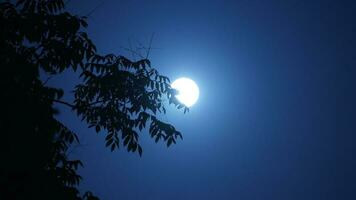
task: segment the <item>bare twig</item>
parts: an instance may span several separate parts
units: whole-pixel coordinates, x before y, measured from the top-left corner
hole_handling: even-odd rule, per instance
[[[155,33],[152,33],[148,46],[149,47],[145,47],[140,41],[136,40],[135,39],[135,43],[139,46],[135,48],[135,51],[132,46],[132,42],[131,38],[128,38],[128,42],[129,48],[123,47],[121,46],[120,48],[131,53],[132,59],[135,60],[136,60],[136,56],[137,57],[141,59],[148,59],[148,58],[150,54],[151,50],[156,49],[161,49],[159,48],[152,47],[152,45]],[[143,55],[144,54],[146,55]]]
[[[142,57],[141,55],[132,49],[132,45],[131,40],[132,39],[128,38],[129,48],[130,49],[124,48],[131,53],[132,53],[132,58],[135,59],[135,55],[139,55],[137,56]]]
[[[98,6],[96,6],[89,12],[88,13],[86,16],[89,17],[99,8],[103,5],[104,5],[105,1],[106,0],[102,0],[101,2],[96,5]]]
[[[73,104],[60,100],[54,99],[52,99],[53,101],[54,102],[69,106],[69,107],[73,108],[77,108],[77,106]],[[99,100],[85,105],[86,106],[92,106],[99,103],[103,103],[105,101],[103,100]]]
[[[45,86],[47,83],[53,76],[49,76],[43,83],[42,85]]]
[[[150,52],[153,39],[154,35],[154,33],[152,33],[150,40],[149,45],[146,56],[146,60],[148,57]]]
[[[53,99],[53,102],[59,103],[65,105],[69,106],[69,107],[73,108],[76,106],[74,105],[64,101]]]
[[[71,147],[69,147],[68,152],[66,154],[67,158],[68,157],[77,150],[77,148],[81,147],[79,148],[90,146],[87,144],[82,144],[78,143],[74,145],[71,145]]]
[[[122,48],[122,49],[127,51],[131,53],[133,57],[134,60],[136,56],[140,57],[141,59],[145,59],[144,58],[140,53],[129,48],[120,47]]]

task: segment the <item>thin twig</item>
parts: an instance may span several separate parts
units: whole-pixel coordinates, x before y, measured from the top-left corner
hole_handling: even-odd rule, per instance
[[[93,8],[95,9],[93,9],[89,12],[88,13],[86,16],[89,17],[99,8],[104,4],[105,0],[101,1],[98,5],[97,3],[97,6]]]
[[[132,49],[132,45],[130,37],[129,39],[128,37],[129,49],[125,48],[124,49],[130,52],[131,54],[132,52],[132,57],[135,61],[135,54],[137,54],[140,58],[141,56],[141,55],[135,51],[133,50]]]
[[[73,108],[77,108],[77,106],[73,104],[71,104],[67,102],[61,100],[53,99],[52,98],[53,102],[54,102],[69,106],[69,107]],[[104,100],[100,100],[93,102],[86,105],[84,106],[92,106],[96,104],[104,102]]]
[[[73,108],[76,106],[74,105],[64,101],[53,99],[53,102],[59,103],[65,105],[69,106],[69,107]]]
[[[146,56],[146,58],[147,60],[151,49],[152,41],[153,41],[154,33],[152,33],[150,40],[149,45]]]
[[[72,145],[72,146],[68,148],[68,150],[66,154],[67,157],[71,155],[73,152],[74,154],[74,152],[78,147],[82,148],[83,147],[90,146],[88,144],[84,144],[78,143],[74,145]]]
[[[49,76],[43,83],[42,85],[45,86],[47,83],[53,76]]]
[[[135,55],[141,58],[142,59],[144,59],[144,57],[139,53],[131,49],[127,48],[121,47],[122,49],[127,51],[131,53],[132,53],[133,58],[135,61]]]

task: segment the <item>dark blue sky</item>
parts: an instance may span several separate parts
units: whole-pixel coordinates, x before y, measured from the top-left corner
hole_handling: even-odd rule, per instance
[[[156,144],[149,137],[147,132],[142,132],[141,137],[144,153],[142,158],[123,149],[112,153],[104,147],[104,134],[97,135],[83,124],[69,111],[64,109],[59,117],[81,136],[82,146],[73,150],[72,157],[84,159],[85,168],[80,171],[84,179],[81,188],[91,190],[103,199],[145,199],[149,200],[166,199],[174,200],[207,199],[277,200],[356,199],[356,148],[355,144],[356,124],[356,3],[352,1],[332,1],[326,0],[314,1],[280,0],[192,1],[106,0],[89,18],[89,33],[101,52],[131,55],[119,47],[129,47],[128,40],[142,42],[147,45],[153,32],[155,34],[152,47],[160,48],[151,51],[150,58],[154,66],[172,79],[184,76],[192,78],[199,85],[201,96],[188,115],[172,109],[163,119],[173,123],[183,134],[184,140],[167,149],[163,143]],[[102,2],[98,0],[70,2],[68,7],[80,15],[85,15]],[[75,76],[68,74],[55,82],[70,88],[75,81]]]

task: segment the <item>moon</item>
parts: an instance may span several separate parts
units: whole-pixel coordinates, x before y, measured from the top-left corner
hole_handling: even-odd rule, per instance
[[[178,94],[176,96],[177,99],[183,104],[188,107],[190,107],[194,105],[197,101],[199,97],[199,88],[196,83],[192,80],[188,78],[184,77],[181,77],[181,78],[176,79],[171,85],[172,88],[178,90]]]

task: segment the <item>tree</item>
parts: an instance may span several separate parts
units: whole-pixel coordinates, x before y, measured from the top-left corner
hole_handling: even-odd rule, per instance
[[[185,106],[179,103],[175,97],[176,91],[170,87],[170,80],[151,67],[151,62],[147,59],[133,61],[123,56],[111,54],[107,55],[100,55],[85,31],[87,25],[86,18],[72,15],[64,10],[64,2],[60,0],[18,0],[14,3],[9,1],[0,4],[0,44],[1,48],[0,61],[2,72],[0,83],[2,95],[1,102],[3,119],[0,123],[2,131],[0,140],[2,164],[0,170],[0,185],[3,195],[11,195],[11,199],[97,199],[90,191],[81,196],[77,188],[81,178],[76,171],[83,163],[79,160],[70,160],[67,155],[68,148],[75,143],[79,143],[77,135],[54,117],[59,112],[53,107],[57,103],[65,105],[71,109],[84,121],[98,132],[106,132],[105,145],[113,151],[121,146],[125,147],[129,152],[137,152],[141,156],[143,151],[139,141],[139,133],[147,126],[151,137],[157,142],[163,140],[168,147],[183,136],[172,125],[157,119],[157,113],[165,113],[166,109],[163,102],[166,98],[169,103],[179,109],[189,110]],[[79,71],[82,82],[74,88],[74,102],[66,102],[62,100],[64,93],[62,89],[46,86],[46,82],[40,79],[40,72],[52,76],[60,75],[65,70]]]

